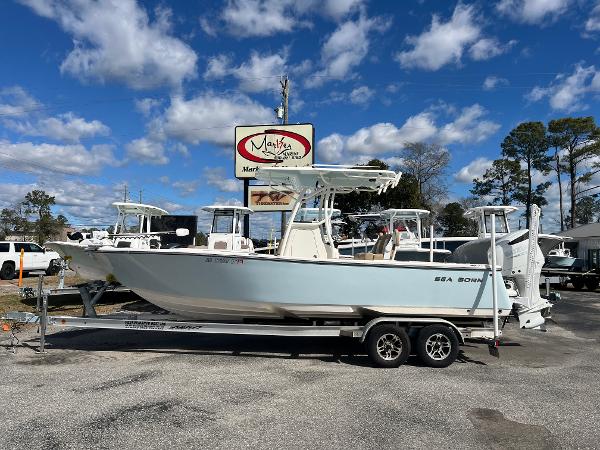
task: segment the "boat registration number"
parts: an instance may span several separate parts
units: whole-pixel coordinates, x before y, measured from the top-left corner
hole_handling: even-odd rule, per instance
[[[245,259],[241,258],[236,258],[214,257],[207,257],[205,262],[210,263],[231,264],[243,264]]]

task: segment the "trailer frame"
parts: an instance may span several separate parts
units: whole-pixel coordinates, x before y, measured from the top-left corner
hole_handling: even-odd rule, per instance
[[[558,278],[560,286],[566,286],[566,284],[570,282],[576,290],[582,290],[585,286],[588,290],[593,291],[600,286],[600,272],[596,269],[581,271],[574,271],[562,269],[550,268],[542,268],[540,279],[544,277],[551,280]]]
[[[70,329],[99,329],[172,332],[206,334],[302,337],[348,337],[357,339],[364,344],[370,332],[383,325],[392,325],[415,337],[420,329],[433,325],[440,325],[446,327],[454,333],[460,345],[464,344],[466,339],[485,341],[489,345],[491,353],[497,356],[500,336],[502,332],[490,327],[459,327],[450,320],[434,317],[380,316],[372,319],[365,324],[341,325],[322,324],[316,321],[305,325],[261,323],[219,322],[182,320],[176,316],[168,314],[136,313],[122,312],[102,315],[97,314],[94,307],[96,303],[91,301],[88,292],[79,288],[84,306],[84,317],[48,315],[48,291],[41,294],[41,307],[38,314],[27,312],[8,312],[0,318],[12,325],[3,329],[12,332],[14,337],[14,328],[23,324],[38,324],[39,340],[38,354],[46,354],[46,340],[48,326]],[[14,338],[10,345],[15,352]],[[101,289],[99,293],[106,292]]]

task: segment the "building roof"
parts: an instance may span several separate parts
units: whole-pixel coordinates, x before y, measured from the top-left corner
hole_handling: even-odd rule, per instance
[[[561,236],[565,236],[575,238],[600,238],[600,223],[591,223],[563,231],[555,234]]]

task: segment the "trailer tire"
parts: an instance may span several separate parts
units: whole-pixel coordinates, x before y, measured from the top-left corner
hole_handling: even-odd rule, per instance
[[[416,342],[416,353],[424,364],[430,367],[439,368],[443,368],[449,366],[456,360],[459,350],[459,341],[454,331],[445,325],[434,324],[424,327],[419,333]]]
[[[0,270],[0,279],[5,280],[11,280],[14,278],[15,274],[15,268],[14,264],[9,262],[4,262]]]
[[[600,283],[598,279],[596,278],[587,277],[589,278],[585,280],[585,287],[590,291],[595,291],[598,287]]]
[[[584,281],[582,278],[578,277],[577,278],[573,278],[572,277],[571,282],[575,290],[582,290],[584,287]]]
[[[403,364],[408,359],[411,350],[410,345],[410,340],[405,330],[398,326],[390,324],[381,324],[375,326],[369,333],[367,338],[366,345],[367,353],[374,364],[379,367],[388,368],[396,368]]]

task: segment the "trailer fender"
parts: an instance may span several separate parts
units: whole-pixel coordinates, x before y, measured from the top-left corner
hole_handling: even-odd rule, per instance
[[[449,321],[444,319],[438,318],[414,317],[395,317],[392,316],[388,317],[380,317],[370,320],[364,327],[359,341],[363,344],[370,330],[375,326],[382,323],[391,323],[396,324],[399,326],[405,326],[409,328],[414,324],[416,324],[424,326],[432,324],[442,324],[447,326],[454,331],[461,345],[464,344],[464,337],[462,333],[456,325]]]

